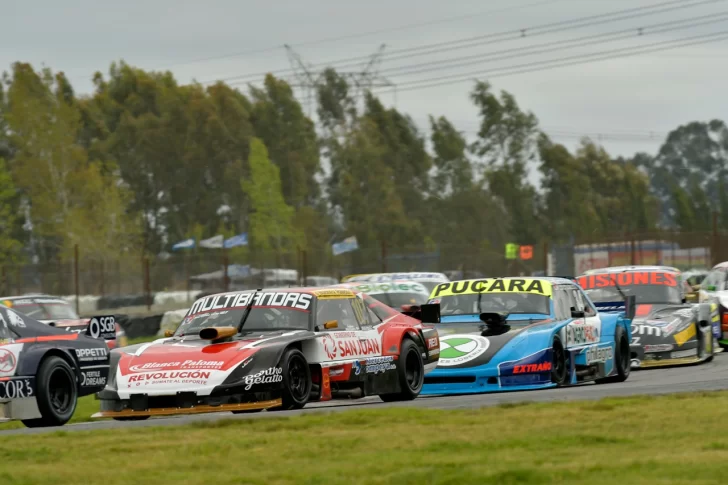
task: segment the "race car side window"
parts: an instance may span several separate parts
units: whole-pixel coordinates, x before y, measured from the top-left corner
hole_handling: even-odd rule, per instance
[[[9,327],[3,313],[0,313],[0,343],[6,343],[7,341],[16,339],[18,337]]]
[[[570,318],[570,312],[567,298],[565,289],[562,287],[555,287],[553,294],[555,310],[555,317],[560,320],[562,320]]]
[[[565,290],[567,301],[566,310],[569,315],[568,319],[571,315],[571,311],[575,310],[580,311],[584,307],[580,307],[577,301],[575,288],[565,288]]]
[[[716,291],[720,290],[722,278],[721,272],[717,270],[712,270],[706,277],[701,286],[703,288],[710,291],[708,287],[714,286]]]
[[[336,298],[332,299],[318,299],[317,306],[316,325],[319,331],[359,330],[359,324],[360,318],[352,305],[353,298]],[[329,329],[324,329],[324,323],[334,321],[338,323],[337,327]]]
[[[363,325],[372,326],[382,323],[382,319],[376,314],[372,308],[372,306],[379,302],[373,298],[367,295],[363,296],[363,301],[366,309],[365,313],[365,317],[366,321]]]
[[[585,317],[591,317],[596,316],[597,313],[595,308],[590,304],[588,300],[585,296],[582,290],[576,288],[576,294],[577,302],[580,308],[584,310],[585,314]]]

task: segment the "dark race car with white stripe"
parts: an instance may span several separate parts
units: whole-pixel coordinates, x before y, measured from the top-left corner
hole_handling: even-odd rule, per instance
[[[27,427],[60,426],[69,421],[75,412],[78,397],[93,394],[105,387],[109,369],[109,351],[105,339],[113,340],[115,336],[113,317],[99,317],[93,319],[84,332],[70,332],[44,324],[6,306],[0,305],[0,421],[21,420]]]
[[[42,323],[57,327],[69,332],[84,333],[91,323],[93,318],[81,318],[76,312],[72,305],[62,298],[41,294],[30,294],[19,296],[0,297],[0,304],[18,311]],[[115,333],[115,339],[106,341],[109,349],[126,346],[127,338],[124,331],[120,325],[114,321]],[[104,324],[110,322],[109,317],[103,317],[107,319],[102,322],[97,318],[97,322]]]

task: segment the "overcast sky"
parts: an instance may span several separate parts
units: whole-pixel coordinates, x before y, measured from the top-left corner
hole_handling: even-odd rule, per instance
[[[20,60],[65,71],[80,94],[92,91],[90,77],[95,70],[106,71],[111,61],[121,59],[144,69],[170,69],[181,82],[203,81],[291,69],[283,44],[291,44],[307,65],[372,55],[383,42],[386,46],[379,68],[381,75],[398,87],[396,96],[389,89],[381,94],[382,100],[409,114],[425,129],[428,114],[448,116],[465,133],[477,131],[477,113],[468,98],[474,72],[542,67],[547,60],[583,55],[582,60],[607,50],[625,49],[612,55],[623,55],[641,46],[728,31],[728,0],[683,0],[613,0],[370,0],[366,2],[319,0],[252,1],[240,0],[130,0],[120,1],[78,0],[3,1],[0,34],[0,65],[3,69]],[[601,136],[602,144],[614,155],[630,156],[637,151],[656,152],[667,132],[688,121],[727,118],[726,75],[728,71],[726,41],[716,41],[652,53],[490,78],[494,87],[512,92],[523,109],[533,111],[544,130],[559,142],[575,148],[580,135]],[[603,24],[573,28],[574,24],[528,30],[546,24],[659,4],[661,9],[690,6],[661,13],[646,10],[622,15],[622,21],[603,16]],[[615,37],[630,36],[619,41],[603,35],[569,44],[569,40],[627,30]],[[524,47],[554,50],[524,57]],[[526,37],[496,34],[526,28]],[[433,79],[451,84],[418,89]],[[652,31],[680,26],[688,28],[652,34]],[[366,61],[362,61],[343,70],[359,71]],[[486,54],[507,49],[511,52],[487,58]],[[441,43],[428,49],[400,50]],[[482,36],[464,45],[455,41]],[[448,66],[444,61],[457,62],[459,67]],[[447,46],[450,50],[432,53]]]

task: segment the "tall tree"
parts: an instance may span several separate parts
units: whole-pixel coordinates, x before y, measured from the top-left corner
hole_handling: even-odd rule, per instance
[[[242,188],[249,198],[251,210],[249,228],[251,248],[259,254],[269,255],[274,254],[279,255],[295,247],[297,237],[295,233],[293,221],[294,209],[286,203],[283,195],[279,168],[269,158],[267,148],[259,138],[252,138],[250,148],[250,154],[248,162],[250,169],[250,177],[241,181]]]
[[[116,256],[120,249],[134,244],[134,223],[129,220],[124,201],[126,188],[120,183],[114,165],[89,160],[86,149],[77,142],[82,119],[64,76],[53,76],[49,69],[37,74],[29,64],[14,64],[13,74],[8,94],[7,120],[12,133],[12,143],[17,151],[12,161],[11,169],[19,185],[29,200],[33,231],[40,239],[38,250],[43,261],[58,254],[68,256],[74,244],[79,244],[86,257],[103,258]],[[102,224],[105,228],[104,237],[96,233]],[[110,200],[121,201],[112,205],[106,204]],[[87,225],[90,220],[99,223]]]
[[[315,176],[320,173],[319,150],[314,124],[304,113],[289,84],[268,74],[265,79],[264,89],[251,88],[253,103],[251,116],[256,136],[262,140],[268,148],[271,159],[280,169],[283,193],[287,203],[295,207],[311,203],[319,197],[319,189]]]
[[[474,153],[480,157],[483,162],[486,180],[490,191],[503,205],[509,215],[509,231],[515,242],[522,244],[535,244],[541,236],[541,222],[538,216],[539,198],[535,189],[528,181],[529,169],[537,154],[538,122],[533,113],[521,111],[513,95],[504,91],[498,96],[493,93],[490,84],[486,82],[477,82],[470,98],[478,109],[481,120],[477,141],[473,146]]]

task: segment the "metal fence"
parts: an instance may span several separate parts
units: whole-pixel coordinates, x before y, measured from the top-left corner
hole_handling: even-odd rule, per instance
[[[93,295],[101,297],[132,295],[147,299],[155,293],[169,291],[214,291],[276,285],[281,286],[310,284],[312,276],[338,279],[347,274],[379,272],[433,271],[446,273],[453,279],[503,275],[537,275],[541,274],[578,275],[587,269],[626,264],[660,264],[676,266],[682,269],[709,268],[718,262],[728,260],[728,234],[716,231],[703,233],[685,233],[664,231],[608,237],[587,241],[558,242],[546,241],[534,242],[532,256],[528,260],[506,259],[504,248],[480,247],[452,244],[429,247],[422,246],[390,247],[384,242],[374,247],[362,247],[352,252],[333,256],[329,247],[306,251],[252,253],[246,250],[199,249],[195,252],[177,253],[165,258],[143,258],[114,261],[94,261],[85,259],[81,253],[78,259],[66,262],[56,261],[44,264],[8,265],[0,269],[0,294],[11,295],[39,292],[60,295]]]

